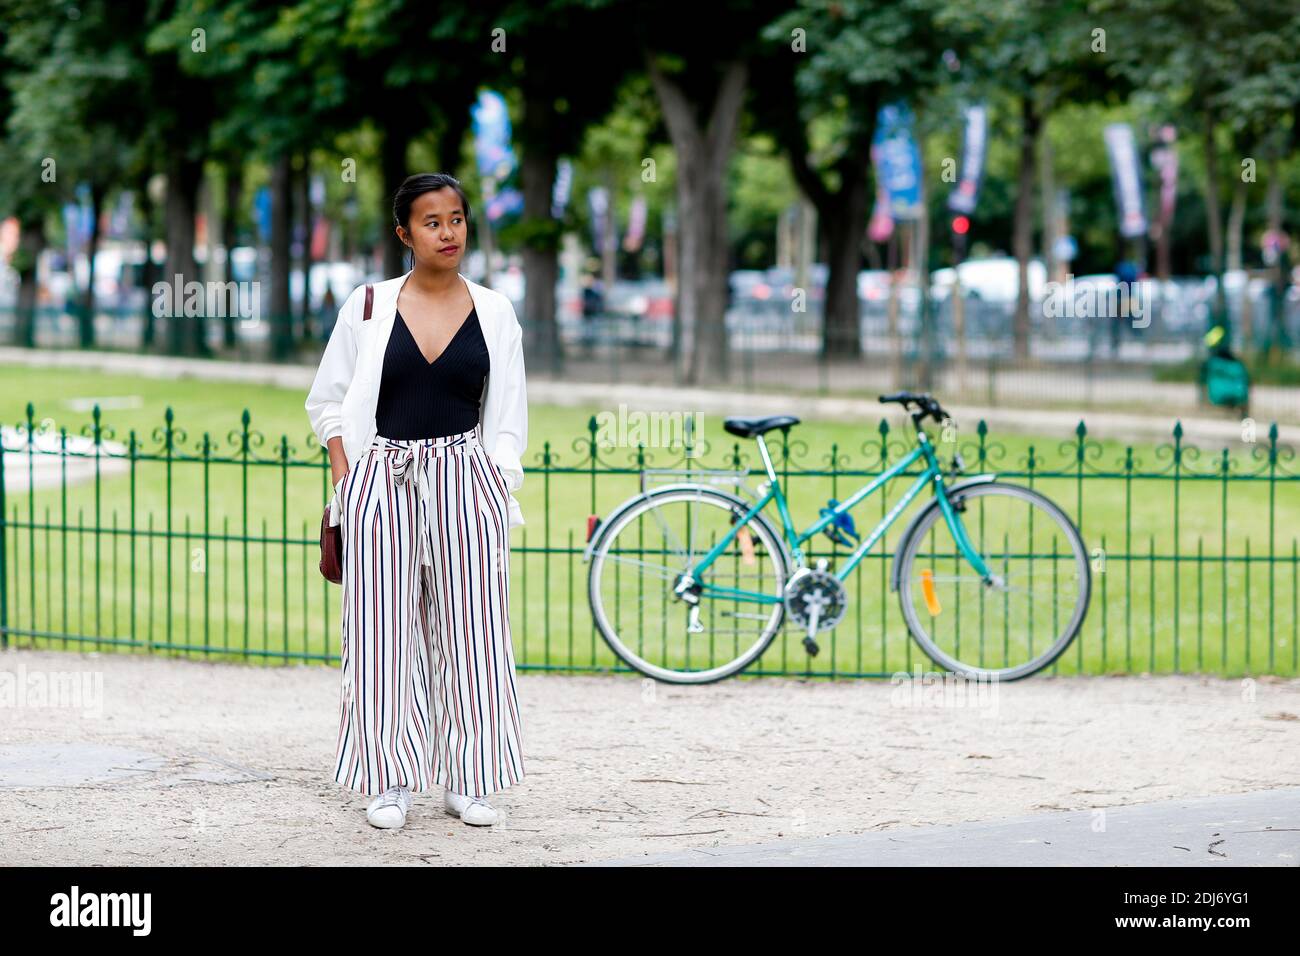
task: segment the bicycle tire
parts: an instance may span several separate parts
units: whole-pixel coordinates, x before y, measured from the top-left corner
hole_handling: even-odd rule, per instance
[[[1043,653],[1020,665],[1009,668],[987,668],[968,665],[946,652],[934,642],[918,616],[913,599],[911,566],[930,526],[943,517],[938,499],[932,500],[917,517],[899,548],[898,595],[909,633],[931,660],[957,674],[973,679],[995,678],[1000,681],[1020,680],[1051,665],[1071,644],[1081,629],[1090,605],[1091,593],[1091,574],[1086,545],[1076,526],[1066,513],[1050,499],[1030,487],[1000,482],[989,482],[952,489],[948,493],[950,503],[959,504],[967,499],[989,495],[1007,494],[1032,502],[1047,511],[1069,539],[1080,573],[1080,599],[1065,629]]]
[[[602,525],[592,546],[588,576],[588,596],[594,625],[615,655],[634,670],[657,681],[673,684],[706,684],[722,680],[742,671],[761,655],[781,631],[784,623],[785,609],[783,604],[777,604],[774,616],[757,642],[744,654],[724,664],[697,671],[679,671],[653,664],[635,653],[619,635],[606,614],[598,580],[611,544],[623,529],[629,527],[634,519],[660,505],[691,498],[710,501],[729,508],[735,516],[743,516],[752,506],[739,497],[705,486],[676,484],[662,487],[630,499],[618,507]],[[746,525],[757,531],[780,573],[774,577],[783,588],[789,577],[790,560],[783,539],[763,515],[755,514]]]

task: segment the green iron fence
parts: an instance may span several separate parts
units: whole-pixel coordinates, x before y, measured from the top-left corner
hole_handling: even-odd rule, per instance
[[[225,436],[189,436],[168,413],[152,433],[116,435],[95,406],[90,423],[77,433],[41,427],[30,404],[25,419],[0,440],[0,637],[4,646],[166,653],[222,659],[298,662],[338,660],[340,590],[318,574],[320,514],[331,491],[327,456],[308,432],[303,455],[285,435],[273,443],[252,427],[249,411]],[[960,450],[968,473],[990,471],[1040,489],[1069,511],[1092,550],[1095,595],[1082,633],[1047,673],[1186,672],[1297,674],[1300,477],[1293,469],[1294,449],[1281,443],[1276,425],[1212,453],[1185,442],[1180,425],[1158,446],[1125,446],[1097,440],[1081,422],[1073,435],[1044,447],[1010,435],[995,439],[981,421],[971,437],[936,436],[943,456]],[[610,442],[593,416],[570,442],[536,441],[525,463],[527,479],[519,495],[528,524],[512,531],[511,578],[512,628],[520,670],[625,671],[591,624],[583,556],[589,516],[604,515],[657,475],[704,468],[764,477],[753,442],[732,440],[653,448],[636,441]],[[907,513],[849,577],[850,610],[813,659],[805,655],[798,632],[787,626],[746,675],[884,676],[929,666],[907,632],[887,581],[893,545],[906,523]],[[798,526],[807,526],[830,496],[843,499],[910,448],[910,433],[897,434],[882,420],[857,447],[810,448],[796,429],[767,436]],[[904,475],[853,511],[860,528],[875,524],[911,481]],[[842,547],[819,537],[810,558],[843,556]]]

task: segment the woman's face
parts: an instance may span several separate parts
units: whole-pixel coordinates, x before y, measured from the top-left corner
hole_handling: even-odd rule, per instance
[[[422,193],[413,201],[406,229],[397,226],[397,235],[413,252],[416,264],[435,269],[458,270],[465,251],[468,224],[457,192],[449,187]]]

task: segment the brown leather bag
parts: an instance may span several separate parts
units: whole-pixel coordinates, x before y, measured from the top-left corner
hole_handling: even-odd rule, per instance
[[[319,566],[321,574],[332,583],[341,584],[343,577],[343,556],[342,523],[330,527],[329,522],[330,507],[327,505],[322,516],[320,541],[321,555]],[[363,321],[371,319],[373,303],[373,286],[368,284],[365,289],[365,301]]]

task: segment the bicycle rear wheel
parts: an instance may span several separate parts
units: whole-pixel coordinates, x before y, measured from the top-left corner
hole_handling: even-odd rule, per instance
[[[614,653],[637,671],[666,683],[701,684],[719,680],[741,671],[762,654],[781,627],[785,608],[781,601],[788,563],[781,539],[763,517],[756,514],[698,578],[699,630],[690,630],[691,605],[673,592],[681,576],[723,539],[749,506],[741,499],[704,486],[677,486],[660,489],[629,503],[612,515],[593,548],[589,572],[589,596],[594,622]],[[710,587],[763,596],[761,601],[714,593]]]
[[[962,554],[936,500],[923,512],[900,550],[899,597],[909,630],[931,659],[955,673],[974,678],[1019,679],[1047,667],[1065,650],[1080,629],[1090,600],[1090,571],[1086,546],[1070,518],[1049,499],[1030,488],[995,482],[951,490],[947,495],[972,544],[999,582],[988,586]]]

